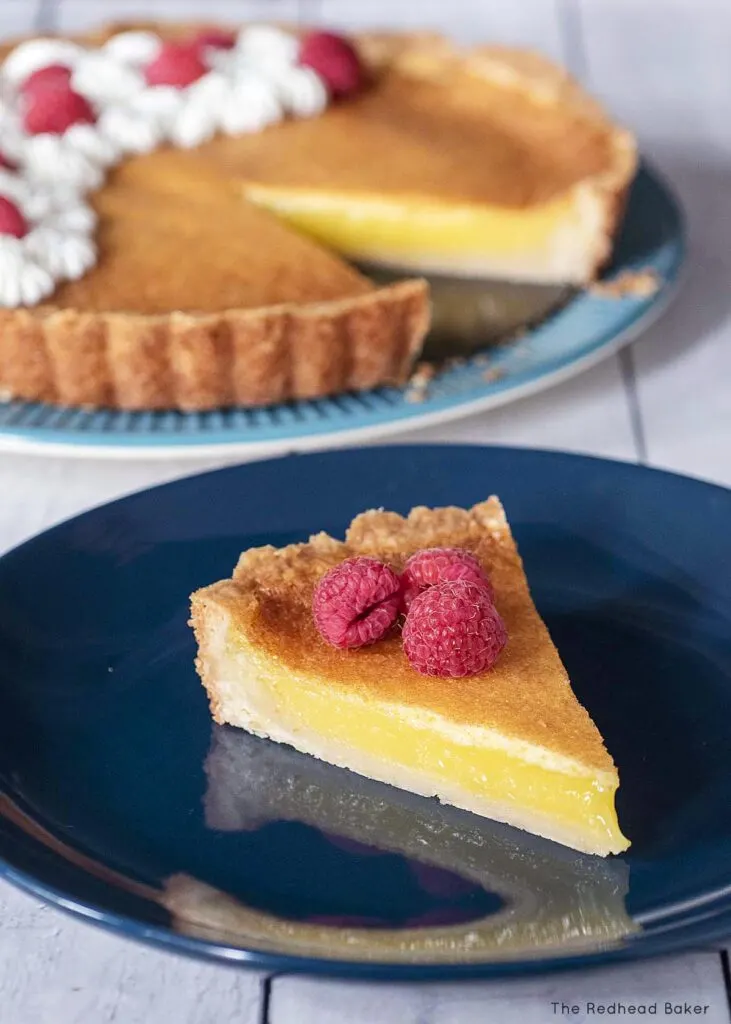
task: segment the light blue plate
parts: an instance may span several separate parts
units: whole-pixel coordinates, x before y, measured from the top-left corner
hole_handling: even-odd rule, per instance
[[[662,284],[651,297],[626,296],[618,300],[581,292],[568,305],[516,341],[440,374],[432,383],[423,402],[409,402],[403,389],[381,388],[366,393],[341,395],[317,401],[304,401],[258,409],[238,409],[201,413],[136,413],[56,408],[42,404],[13,401],[0,404],[0,447],[16,449],[51,445],[76,455],[100,453],[137,456],[161,454],[206,454],[209,449],[255,453],[308,449],[361,440],[452,419],[497,406],[554,384],[593,364],[633,338],[663,308],[676,282],[685,252],[683,218],[676,202],[665,186],[649,169],[642,169],[635,183],[610,275],[641,269],[654,270]]]

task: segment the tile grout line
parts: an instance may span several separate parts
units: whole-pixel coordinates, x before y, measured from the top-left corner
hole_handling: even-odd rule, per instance
[[[273,996],[274,984],[278,979],[292,976],[292,972],[284,970],[279,971],[275,971],[267,976],[262,983],[261,990],[261,1006],[258,1024],[273,1024],[273,1020],[271,1016],[271,1010],[273,1002]]]
[[[631,428],[636,450],[638,462],[644,465],[648,464],[648,453],[646,436],[638,392],[635,361],[632,348],[628,345],[619,354],[619,363],[623,384],[626,394],[628,404]]]
[[[563,55],[565,63],[573,76],[584,83],[588,76],[586,53],[583,37],[583,28],[579,4],[581,0],[555,0],[557,16],[561,31]]]
[[[33,28],[37,31],[52,31],[56,29],[57,25],[57,9],[61,0],[39,0],[33,21]]]
[[[726,948],[720,951],[721,964],[723,980],[726,993],[727,1003],[727,1007],[729,1015],[729,1019],[731,1022],[731,963],[729,959],[729,952]]]
[[[588,87],[590,76],[584,39],[581,9],[581,0],[556,0],[558,15],[561,26],[565,61],[572,75]],[[639,395],[635,362],[632,347],[626,347],[616,356],[618,363],[622,384],[626,400],[631,432],[637,460],[641,464],[647,464],[648,460],[647,442]]]
[[[272,992],[272,987],[275,976],[273,974],[267,976],[263,981],[261,987],[261,998],[259,1019],[257,1024],[271,1024],[270,1015],[270,1011]]]

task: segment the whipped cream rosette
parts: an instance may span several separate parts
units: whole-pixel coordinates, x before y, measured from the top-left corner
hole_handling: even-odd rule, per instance
[[[171,42],[149,31],[122,31],[98,47],[87,47],[68,40],[34,39],[19,44],[0,66],[0,307],[34,306],[50,296],[60,282],[80,277],[97,263],[94,237],[96,218],[88,196],[103,185],[107,171],[127,155],[148,153],[165,143],[188,149],[202,144],[219,132],[233,135],[260,131],[288,117],[317,117],[327,108],[333,94],[325,67],[321,74],[311,60],[303,61],[304,44],[293,34],[271,26],[254,25],[235,33],[216,30]]]

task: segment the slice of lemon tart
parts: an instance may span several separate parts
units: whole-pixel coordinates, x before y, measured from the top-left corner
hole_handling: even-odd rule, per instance
[[[355,518],[343,543],[321,533],[305,544],[251,549],[242,555],[232,578],[201,589],[192,595],[192,623],[199,646],[197,664],[216,722],[238,726],[362,775],[493,818],[592,854],[618,853],[629,845],[619,827],[613,802],[619,775],[596,727],[572,692],[567,673],[532,600],[523,568],[500,502],[493,498],[469,510],[414,508],[407,519],[390,512],[369,511]]]
[[[439,36],[384,34],[359,36],[357,42],[372,74],[372,85],[312,122],[290,122],[275,134],[250,136],[239,146],[223,140],[220,147],[242,180],[244,195],[346,256],[370,264],[408,271],[551,284],[584,284],[592,280],[609,256],[637,158],[632,135],[612,123],[601,108],[563,70],[536,54],[489,45],[462,51]]]
[[[28,40],[0,50],[0,392],[5,396],[87,407],[190,410],[259,405],[405,382],[421,350],[431,311],[422,272],[580,285],[591,280],[609,256],[636,161],[634,141],[557,68],[534,55],[491,47],[462,52],[440,37],[417,34],[361,34],[348,39],[325,32],[254,26],[228,30],[152,23],[116,26],[85,37]],[[381,288],[345,260],[397,269],[407,279]]]

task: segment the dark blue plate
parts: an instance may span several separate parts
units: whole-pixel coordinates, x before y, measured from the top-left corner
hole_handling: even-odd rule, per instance
[[[0,559],[0,872],[46,900],[124,934],[185,952],[273,969],[420,978],[508,974],[646,955],[714,942],[731,933],[731,493],[704,483],[619,463],[525,450],[410,446],[291,457],[191,478],[124,499],[55,528]],[[620,769],[619,817],[633,847],[623,858],[597,859],[361,778],[232,729],[213,728],[193,666],[194,645],[186,623],[189,592],[229,573],[242,547],[288,543],[323,529],[340,536],[351,517],[365,507],[383,506],[404,512],[414,505],[468,504],[500,493],[517,535],[534,593],[571,674],[577,694],[596,720]]]

